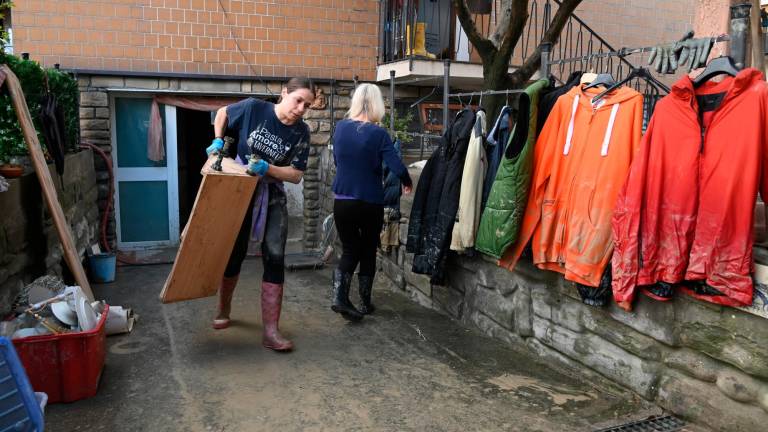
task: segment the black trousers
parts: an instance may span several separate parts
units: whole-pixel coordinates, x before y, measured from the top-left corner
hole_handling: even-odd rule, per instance
[[[359,274],[374,277],[376,269],[376,254],[383,222],[383,205],[373,204],[358,200],[341,200],[337,199],[334,203],[334,220],[342,245],[342,256],[338,268],[344,273],[353,273],[359,262],[360,267]]]
[[[285,193],[274,184],[269,184],[269,198],[264,236],[261,246],[264,271],[262,280],[266,282],[280,284],[284,283],[284,259],[288,228],[287,199]],[[239,275],[243,261],[246,256],[252,227],[254,195],[251,201],[228,262],[224,276],[229,277]]]

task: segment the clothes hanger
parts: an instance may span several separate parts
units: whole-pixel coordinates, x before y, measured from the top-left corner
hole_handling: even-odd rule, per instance
[[[735,77],[739,73],[739,69],[735,65],[732,58],[727,56],[721,56],[715,58],[709,62],[702,73],[697,76],[693,81],[694,88],[700,87],[703,83],[708,81],[713,77],[725,74]]]
[[[598,75],[594,73],[594,69],[591,61],[593,56],[591,53],[590,53],[586,61],[585,68],[583,68],[589,72],[584,73],[580,79],[580,84],[589,84],[596,79]]]
[[[424,101],[430,97],[434,94],[437,88],[438,87],[433,87],[433,88],[430,93],[423,97],[419,99],[415,102],[410,105],[409,108],[412,108],[416,106]]]
[[[627,76],[619,82],[606,88],[607,89],[592,98],[592,103],[595,103],[614,90],[636,78],[645,78],[653,84],[669,93],[668,87],[656,79],[647,68],[640,67],[638,68],[633,68]]]
[[[595,87],[602,86],[608,88],[616,84],[615,80],[610,73],[602,73],[597,75],[597,77],[589,84],[584,87],[584,90]]]

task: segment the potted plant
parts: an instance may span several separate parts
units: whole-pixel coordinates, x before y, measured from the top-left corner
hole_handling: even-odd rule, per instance
[[[27,154],[27,149],[25,144],[23,141],[19,142],[18,140],[4,140],[0,139],[0,174],[7,178],[13,178],[21,176],[24,172],[24,159]]]

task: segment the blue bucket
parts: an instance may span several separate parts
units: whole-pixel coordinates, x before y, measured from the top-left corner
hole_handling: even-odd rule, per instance
[[[97,283],[109,283],[115,281],[116,263],[116,255],[113,253],[102,253],[98,254],[89,255],[89,264],[93,281]]]

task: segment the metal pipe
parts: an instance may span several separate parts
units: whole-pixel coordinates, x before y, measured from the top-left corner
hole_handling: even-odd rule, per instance
[[[658,46],[646,46],[648,47],[634,48],[622,48],[618,50],[613,50],[605,52],[592,53],[585,55],[576,57],[557,59],[548,61],[550,65],[555,64],[561,65],[563,64],[579,62],[589,62],[595,59],[607,58],[612,57],[617,57],[621,59],[631,54],[644,53],[649,52]],[[732,40],[731,35],[722,35],[720,36],[711,38],[713,42],[723,42]]]
[[[550,74],[550,55],[552,47],[552,42],[546,42],[541,44],[540,69],[540,79],[548,79]]]
[[[390,69],[390,133],[394,140],[395,134],[395,71]]]
[[[730,32],[731,36],[730,55],[738,69],[743,69],[746,63],[746,55],[747,39],[749,35],[749,24],[751,3],[744,3],[731,6],[730,13]]]
[[[450,60],[445,58],[444,63],[444,71],[443,94],[443,129],[444,133],[448,127],[449,108],[448,110],[450,86],[449,82],[450,72]]]
[[[284,82],[288,81],[291,77],[261,76],[257,77],[241,75],[219,75],[207,74],[185,73],[151,72],[130,71],[98,70],[71,68],[61,69],[66,72],[70,72],[79,75],[104,76],[138,77],[159,78],[193,79],[198,80],[223,80],[234,81],[243,80],[247,81]],[[315,83],[330,83],[334,78],[319,78],[307,77]]]
[[[526,90],[520,89],[508,89],[506,90],[490,90],[473,92],[459,93],[453,93],[449,94],[449,97],[469,97],[489,95],[504,95],[522,93]]]
[[[333,137],[335,130],[335,117],[334,100],[336,95],[335,92],[335,84],[337,83],[333,79],[330,84],[330,98],[329,102],[330,120],[330,136],[331,134],[330,147],[331,151],[333,148]]]

